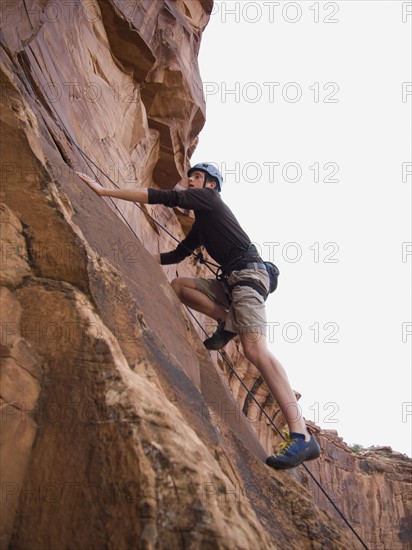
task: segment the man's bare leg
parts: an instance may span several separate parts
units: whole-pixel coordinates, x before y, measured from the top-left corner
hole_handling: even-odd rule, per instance
[[[267,346],[266,336],[256,333],[239,334],[246,358],[258,369],[269,389],[272,395],[278,404],[286,420],[290,432],[297,432],[305,435],[306,442],[310,439],[310,435],[307,429],[294,393],[291,387],[285,371],[282,365],[270,351]]]
[[[265,336],[257,333],[239,334],[245,356],[260,372],[272,395],[278,404],[286,420],[290,432],[304,433],[306,441],[310,438],[298,404],[283,367],[273,354],[268,349]],[[196,289],[194,278],[178,277],[171,282],[172,286],[178,297],[185,305],[218,321],[225,321],[228,312],[211,300],[203,293]]]
[[[183,304],[220,322],[226,321],[227,311],[223,308],[214,302],[203,293],[196,289],[195,281],[194,278],[182,277],[178,277],[172,281],[171,285],[177,295]]]

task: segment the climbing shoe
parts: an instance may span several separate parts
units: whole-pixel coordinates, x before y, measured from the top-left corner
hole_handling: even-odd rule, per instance
[[[237,335],[236,333],[225,330],[224,327],[225,326],[224,322],[218,322],[218,325],[215,331],[211,337],[207,338],[204,342],[205,347],[209,350],[217,350],[221,349],[227,345],[227,343]]]
[[[279,451],[266,459],[266,464],[274,468],[279,468],[283,469],[296,467],[305,461],[316,459],[320,456],[320,446],[311,434],[309,441],[305,441],[305,436],[302,434],[292,432],[283,443],[280,444]]]

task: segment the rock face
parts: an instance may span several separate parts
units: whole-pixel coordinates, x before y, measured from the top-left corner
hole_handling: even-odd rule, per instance
[[[226,364],[206,352],[199,337],[202,333],[176,299],[168,281],[177,274],[205,273],[193,260],[162,269],[150,256],[176,244],[144,214],[148,212],[180,239],[193,220],[184,212],[99,199],[74,175],[77,169],[99,177],[103,185],[175,187],[183,177],[205,119],[205,106],[197,62],[201,35],[213,7],[210,0],[171,0],[51,2],[44,0],[22,0],[2,5],[1,94],[1,348],[1,548],[72,548],[213,549],[356,548],[360,545],[308,478],[306,470],[282,472],[270,470],[262,462],[274,443],[274,432]],[[318,433],[324,454],[310,469],[322,480],[370,548],[407,548],[407,473],[411,461],[383,451],[354,455],[334,434]],[[254,368],[246,361],[234,341],[227,350],[245,384],[281,428],[283,421]],[[196,316],[206,329],[211,329],[204,318]]]
[[[345,444],[335,430],[323,430],[311,423],[312,430],[317,436],[322,448],[322,460],[310,462],[310,470],[358,533],[371,549],[411,548],[412,533],[411,502],[410,486],[412,478],[412,460],[405,455],[395,452],[389,447],[381,447],[355,452]],[[330,509],[330,503],[302,467],[299,471],[299,477],[308,488],[321,508]],[[338,516],[336,520],[339,525],[344,525]]]

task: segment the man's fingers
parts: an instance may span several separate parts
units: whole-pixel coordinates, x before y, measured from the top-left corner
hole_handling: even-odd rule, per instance
[[[96,185],[100,185],[98,183],[86,174],[80,172],[76,172],[76,174],[88,184]]]
[[[102,185],[95,181],[87,175],[83,173],[79,172],[76,172],[79,177],[97,194],[101,196],[103,192],[103,188]]]

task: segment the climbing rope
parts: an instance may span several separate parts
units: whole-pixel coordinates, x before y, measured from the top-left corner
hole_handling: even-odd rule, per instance
[[[263,408],[238,374],[230,361],[224,352],[218,351],[220,356],[250,396],[275,430],[284,441],[286,438]],[[320,483],[310,471],[305,463],[301,464],[309,476],[315,483],[323,494],[331,504],[346,524],[364,547],[367,550],[368,548],[347,519],[333,501],[326,491],[325,491]],[[206,336],[207,333],[193,313],[187,306],[187,310]]]
[[[101,183],[97,175],[91,167],[91,165],[107,178],[116,188],[120,188],[84,151],[74,140],[59,114],[51,102],[49,105],[57,117],[56,125],[69,141],[79,152],[82,156],[91,172],[100,184]],[[284,436],[238,374],[232,364],[227,357],[225,353],[218,351],[220,356],[257,406],[281,438],[285,440]],[[365,549],[368,550],[367,546],[345,516],[333,501],[321,484],[304,463],[302,465],[307,473],[341,518]],[[137,203],[133,202],[140,210],[175,241],[196,257],[200,263],[204,264],[211,271],[216,274],[210,266],[221,268],[212,262],[205,260],[202,253],[197,253],[187,247],[178,239],[164,226]],[[113,205],[135,237],[139,240],[138,236],[121,211],[111,197],[109,197]],[[32,79],[27,75],[23,56],[19,55],[20,66],[27,83],[34,92],[31,82]],[[208,334],[190,309],[187,309],[189,313],[206,336]],[[31,96],[36,98],[36,93]],[[39,70],[41,71],[40,65]]]
[[[50,103],[51,108],[59,121],[55,121],[59,128],[69,141],[78,151],[82,156],[97,182],[102,185],[99,177],[90,165],[92,165],[112,183],[112,185],[118,189],[120,188],[113,179],[109,176],[99,167],[75,141],[67,127],[54,107],[53,103]],[[145,209],[139,204],[139,203],[133,202],[133,204],[151,220],[172,238],[176,242],[186,249],[186,251],[195,256],[199,263],[204,264],[213,274],[217,274],[210,266],[220,269],[220,266],[204,258],[202,252],[196,252],[185,245],[178,239],[165,227]],[[137,238],[138,238],[136,234],[126,218],[112,197],[107,197],[118,212],[125,223]],[[33,88],[30,83],[31,78],[27,74],[23,57],[19,55],[20,65],[27,82],[33,90]]]

